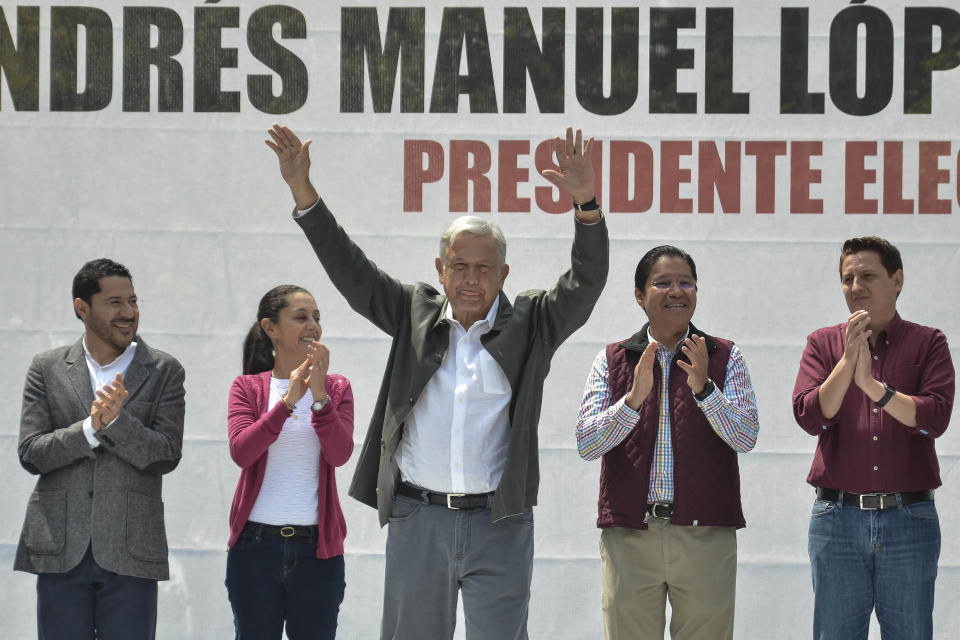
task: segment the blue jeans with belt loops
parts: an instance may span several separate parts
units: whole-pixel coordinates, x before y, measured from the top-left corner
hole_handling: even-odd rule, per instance
[[[249,522],[234,546],[228,551],[226,585],[233,613],[237,640],[280,640],[285,626],[289,640],[333,640],[336,635],[338,614],[345,590],[343,555],[325,559],[316,559],[316,540],[306,537],[284,537],[263,532],[261,526]]]
[[[808,546],[815,599],[813,630],[813,640],[859,640],[868,638],[871,611],[875,610],[883,640],[930,640],[933,636],[933,619],[934,593],[941,539],[938,515],[933,501],[923,501],[880,510],[866,510],[818,498],[814,503],[809,526]]]

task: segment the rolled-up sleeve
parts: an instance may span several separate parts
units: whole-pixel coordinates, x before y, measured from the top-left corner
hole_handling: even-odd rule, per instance
[[[819,389],[830,373],[835,365],[830,359],[829,351],[819,338],[818,333],[809,335],[800,363],[792,398],[794,415],[798,425],[811,435],[819,435],[837,423],[837,417],[828,419],[823,415],[819,400]]]
[[[917,433],[923,436],[935,438],[940,436],[947,428],[952,411],[955,389],[955,371],[945,335],[939,331],[934,331],[927,354],[923,359],[924,366],[921,372],[917,393],[910,396],[916,405]]]

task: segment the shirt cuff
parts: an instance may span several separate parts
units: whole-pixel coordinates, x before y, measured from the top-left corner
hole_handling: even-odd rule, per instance
[[[297,219],[305,215],[314,209],[320,201],[319,199],[315,203],[306,209],[300,210],[302,209],[296,209],[293,215],[293,219]]]
[[[705,414],[711,413],[717,409],[722,405],[722,394],[719,389],[719,388],[714,385],[713,391],[702,401],[697,400],[694,395],[694,399],[698,406],[702,409]]]
[[[585,226],[594,226],[598,224],[603,221],[605,217],[603,212],[601,209],[597,209],[600,216],[599,219],[593,222],[585,222],[574,216],[576,222]]]
[[[97,448],[100,444],[99,440],[95,436],[95,432],[92,425],[92,417],[88,416],[83,422],[82,425],[83,433],[91,448]]]
[[[619,423],[628,423],[635,424],[640,416],[639,411],[633,409],[628,405],[626,404],[625,395],[613,405],[615,420]]]

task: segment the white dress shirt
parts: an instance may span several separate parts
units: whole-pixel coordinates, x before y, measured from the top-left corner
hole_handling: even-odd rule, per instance
[[[449,302],[445,304],[444,319],[450,324],[449,346],[441,366],[428,382],[406,421],[402,438],[397,451],[397,459],[402,478],[405,482],[437,492],[454,493],[484,493],[492,491],[498,486],[505,465],[509,443],[509,409],[512,392],[508,380],[500,367],[482,345],[480,338],[492,328],[499,306],[497,298],[484,319],[465,329],[454,319]]]
[[[105,365],[100,365],[93,357],[87,347],[84,335],[82,342],[92,389],[96,399],[96,392],[108,384],[113,383],[118,373],[125,374],[134,357],[137,343],[133,340],[121,355],[111,362]],[[82,426],[85,437],[92,448],[98,447],[100,443],[96,437],[92,422],[92,417],[88,416],[84,421]]]

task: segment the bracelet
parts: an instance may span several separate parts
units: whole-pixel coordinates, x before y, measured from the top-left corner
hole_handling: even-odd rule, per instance
[[[295,406],[293,407],[288,406],[286,402],[281,397],[280,402],[288,411],[291,415],[294,413]]]
[[[595,196],[589,201],[581,204],[573,202],[573,207],[578,211],[584,211],[586,212],[598,210],[600,208]]]

